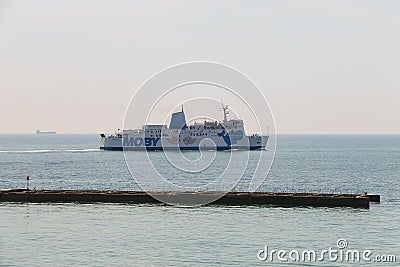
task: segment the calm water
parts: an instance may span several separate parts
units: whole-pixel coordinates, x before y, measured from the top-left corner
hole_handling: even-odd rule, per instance
[[[257,259],[257,252],[266,245],[272,250],[321,250],[336,247],[337,238],[347,239],[349,249],[372,250],[374,255],[395,255],[400,262],[400,194],[400,135],[285,135],[279,137],[276,157],[270,174],[259,189],[264,191],[367,192],[381,194],[383,201],[379,204],[373,204],[369,210],[338,208],[216,207],[182,208],[153,205],[83,204],[30,204],[0,203],[0,266],[7,265],[27,266],[82,265],[105,266],[111,265],[196,266],[200,265],[251,266],[284,265],[279,260],[263,262]],[[122,152],[98,151],[98,135],[0,135],[0,188],[24,187],[26,174],[31,176],[31,187],[50,189],[140,189],[128,172]],[[286,263],[290,266],[300,265],[355,266],[360,264],[327,261],[322,263]],[[252,171],[252,165],[248,168],[234,190],[246,190]],[[171,169],[163,166],[162,170],[181,182],[193,181],[193,177],[180,177]],[[163,165],[162,153],[154,152],[150,156]],[[216,160],[223,163],[230,153],[220,152]],[[187,158],[196,158],[199,152],[186,152]],[[253,150],[249,157],[257,157],[259,152]],[[140,159],[143,152],[131,152]],[[394,263],[379,263],[383,266],[394,266]],[[137,167],[141,171],[139,159]],[[148,170],[142,169],[144,176]],[[210,175],[205,175],[205,183]]]

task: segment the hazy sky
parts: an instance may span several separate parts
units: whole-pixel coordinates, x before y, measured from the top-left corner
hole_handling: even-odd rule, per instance
[[[125,110],[134,91],[150,76],[166,67],[187,61],[202,60],[224,63],[239,69],[255,81],[267,98],[275,117],[278,132],[287,133],[400,133],[400,1],[355,1],[345,0],[319,1],[127,1],[0,1],[0,133],[31,133],[38,129],[70,133],[88,133],[109,132],[121,126]]]

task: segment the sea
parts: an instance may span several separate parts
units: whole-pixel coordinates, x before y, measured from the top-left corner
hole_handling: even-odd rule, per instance
[[[0,202],[0,266],[360,266],[397,266],[400,260],[400,135],[278,135],[275,157],[269,173],[258,187],[257,191],[280,192],[367,193],[381,195],[381,203],[371,203],[370,209],[297,207],[287,208],[268,206],[218,206],[208,205],[193,207],[141,204],[94,204],[74,203],[60,204],[8,203]],[[194,161],[203,155],[212,155],[215,164],[206,167],[202,175],[192,173],[181,175],[182,168],[168,166],[167,157],[161,152],[132,151],[129,156],[137,159],[127,164],[124,152],[99,150],[100,137],[93,134],[58,134],[52,135],[0,134],[0,189],[26,188],[28,175],[30,189],[86,189],[109,190],[143,190],[141,182],[152,175],[143,159],[149,156],[155,167],[159,166],[163,176],[171,178],[173,183],[201,186],[220,176],[221,167],[231,158],[231,152],[237,157],[259,158],[261,151],[183,152],[184,157]],[[231,164],[229,172],[241,178],[233,185],[221,183],[220,188],[229,191],[247,191],[256,165],[251,163],[245,168],[237,164]],[[267,174],[270,162],[260,162],[267,167],[262,170]],[[138,181],[138,173],[142,174]]]

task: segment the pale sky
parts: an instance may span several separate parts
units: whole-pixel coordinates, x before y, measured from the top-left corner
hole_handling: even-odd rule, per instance
[[[327,1],[170,1],[0,1],[0,133],[33,133],[36,129],[53,130],[62,133],[88,133],[111,132],[121,126],[126,108],[135,90],[150,76],[169,66],[190,61],[211,61],[229,65],[241,71],[255,81],[268,100],[274,115],[278,133],[400,133],[400,1],[335,0]],[[171,107],[176,107],[172,100]],[[165,114],[160,114],[161,121]]]

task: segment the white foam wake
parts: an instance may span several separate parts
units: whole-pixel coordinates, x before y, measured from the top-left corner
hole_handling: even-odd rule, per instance
[[[48,153],[65,152],[78,153],[93,152],[102,151],[99,149],[36,149],[34,150],[0,150],[0,153]]]

